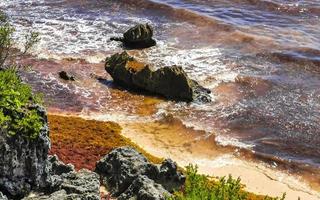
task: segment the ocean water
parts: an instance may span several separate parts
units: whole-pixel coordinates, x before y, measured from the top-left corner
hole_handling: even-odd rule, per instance
[[[39,31],[42,41],[34,48],[30,57],[22,58],[20,62],[33,65],[34,71],[23,74],[25,80],[32,84],[35,90],[45,93],[50,109],[84,114],[93,112],[105,116],[108,120],[155,121],[165,115],[172,115],[186,125],[207,132],[202,137],[214,136],[216,144],[225,147],[239,148],[246,151],[245,155],[267,162],[275,162],[282,163],[283,168],[299,173],[309,174],[319,185],[320,156],[320,1],[314,0],[153,0],[33,0],[1,0],[0,9],[9,14],[11,23],[16,27],[15,37],[23,43],[24,33],[30,30]],[[158,46],[138,51],[128,51],[140,60],[152,64],[155,68],[173,65],[181,65],[190,76],[212,91],[213,103],[205,104],[172,102],[119,88],[105,71],[103,64],[105,58],[117,52],[121,52],[122,48],[117,42],[109,41],[109,37],[121,35],[125,30],[138,23],[150,23],[154,28]],[[74,83],[61,82],[56,74],[61,69],[74,72],[79,79]]]

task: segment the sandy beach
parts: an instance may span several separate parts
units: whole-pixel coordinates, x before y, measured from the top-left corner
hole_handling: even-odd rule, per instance
[[[206,142],[198,141],[198,144],[188,146],[182,141],[186,138],[181,138],[183,133],[172,131],[162,131],[159,129],[155,132],[148,132],[146,126],[142,125],[144,127],[143,131],[133,128],[138,125],[128,124],[122,125],[123,129],[122,134],[141,146],[145,150],[154,156],[168,158],[169,157],[176,161],[181,166],[186,166],[191,163],[198,165],[200,173],[206,174],[211,176],[220,177],[227,176],[230,174],[234,177],[240,177],[247,190],[256,194],[275,196],[281,196],[286,191],[286,198],[290,200],[298,199],[299,196],[301,200],[320,200],[320,192],[311,189],[306,182],[297,177],[266,166],[265,164],[245,161],[237,158],[231,154],[222,154],[211,147],[211,152],[201,152],[201,147],[206,150],[205,145],[210,145]],[[169,146],[176,137],[179,137],[181,140],[175,143],[174,148],[169,148]]]

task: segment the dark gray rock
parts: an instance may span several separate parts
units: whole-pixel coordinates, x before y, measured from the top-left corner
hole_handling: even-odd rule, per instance
[[[107,186],[111,191],[112,195],[124,199],[128,197],[140,197],[137,199],[161,199],[165,197],[165,195],[172,191],[180,188],[185,183],[185,178],[183,174],[177,171],[176,163],[172,162],[172,160],[166,160],[159,166],[151,163],[141,154],[131,147],[123,147],[119,148],[116,148],[98,162],[95,170],[101,177],[103,184]]]
[[[125,147],[121,148],[117,148],[116,150],[111,151],[108,155],[104,157],[99,161],[97,163],[95,171],[102,177],[103,184],[107,186],[111,189],[111,193],[115,196],[117,196],[124,192],[133,181],[141,174],[152,174],[153,178],[156,178],[158,168],[150,163],[148,161],[144,156],[133,149],[129,147]]]
[[[191,102],[189,101],[211,102],[210,91],[207,89],[201,86],[195,81],[189,78],[182,68],[183,67],[177,66],[173,66],[161,68],[157,70],[153,70],[150,66],[139,62],[135,59],[127,54],[127,52],[122,52],[124,53],[114,55],[106,59],[105,69],[112,77],[115,82],[125,87],[137,89],[142,89],[148,91],[152,93],[158,94],[170,99]]]
[[[162,185],[156,183],[145,175],[139,175],[133,182],[125,192],[120,195],[117,199],[120,200],[136,199],[137,200],[164,200],[171,195],[169,192],[164,189]]]
[[[44,110],[39,107],[38,111],[41,116],[43,116],[44,126],[41,131],[38,138],[34,139],[29,139],[22,135],[24,134],[17,133],[13,136],[9,136],[4,130],[0,130],[0,190],[9,197],[22,197],[31,191],[31,189],[43,187],[47,186],[50,178],[50,175],[46,163],[50,146],[50,140],[48,136],[48,128],[46,115]]]
[[[74,75],[73,75],[68,72],[64,71],[60,71],[59,73],[59,77],[64,80],[71,81],[75,81],[75,79],[76,79]]]
[[[123,42],[124,46],[128,48],[138,49],[142,48],[146,48],[151,47],[156,45],[156,41],[152,38],[153,36],[153,28],[148,24],[139,24],[135,26],[126,31],[121,38],[115,37],[111,38],[111,40]]]
[[[100,200],[100,185],[99,176],[95,173],[85,169],[83,169],[78,172],[72,171],[68,173],[63,173],[60,177],[62,181],[57,188],[53,192],[48,194],[38,193],[35,194],[30,197],[26,197],[22,200],[40,200],[53,199],[62,200],[67,199],[74,200],[72,199],[79,200]]]
[[[167,190],[170,192],[174,192],[174,190],[178,190],[185,181],[185,176],[183,176],[181,172],[179,172],[177,168],[177,164],[170,159],[167,159],[163,161],[160,167],[158,175],[156,181],[160,184]]]
[[[77,172],[72,172],[65,174],[62,175],[63,181],[62,185],[61,183],[61,188],[67,192],[67,194],[77,195],[79,198],[84,199],[89,199],[96,200],[100,199],[100,194],[99,190],[100,188],[100,184],[99,175],[91,171],[84,169],[81,170]]]
[[[93,172],[86,170],[75,171],[73,165],[68,164],[66,165],[60,161],[57,156],[48,156],[48,152],[50,148],[50,143],[46,112],[42,107],[35,105],[29,109],[37,109],[38,113],[43,118],[44,126],[41,131],[38,138],[32,139],[25,137],[24,134],[17,133],[13,136],[9,136],[6,132],[0,129],[0,200],[5,198],[4,194],[10,199],[20,199],[25,197],[26,200],[57,199],[62,200],[66,199],[93,200],[100,200],[100,184],[99,175]],[[35,193],[32,197],[26,197],[30,192]]]
[[[50,170],[50,174],[56,175],[60,175],[74,171],[75,171],[74,166],[70,164],[65,164],[59,160],[57,156],[55,155],[51,156],[48,156],[48,165]]]

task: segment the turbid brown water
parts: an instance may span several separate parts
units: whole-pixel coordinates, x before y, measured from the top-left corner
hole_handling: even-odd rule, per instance
[[[320,28],[320,2],[310,0],[232,0],[228,1],[216,0],[167,0],[163,1],[133,0],[106,1],[102,0],[57,0],[53,1],[17,0],[2,0],[0,6],[10,17],[11,23],[16,26],[18,39],[23,41],[22,32],[31,29],[41,32],[41,41],[33,53],[33,58],[22,58],[21,63],[33,65],[34,71],[24,73],[25,80],[33,85],[35,90],[45,93],[50,110],[57,112],[66,112],[87,115],[94,113],[104,119],[125,122],[148,122],[153,123],[164,116],[172,116],[185,125],[201,131],[190,134],[187,130],[171,128],[186,135],[182,136],[195,141],[200,138],[207,142],[200,144],[202,153],[209,152],[213,149],[223,152],[243,151],[237,156],[261,160],[273,166],[277,166],[308,178],[314,187],[319,186],[320,150]],[[212,91],[214,101],[210,104],[182,103],[167,101],[161,98],[126,90],[114,84],[103,68],[104,57],[123,50],[119,44],[108,40],[112,36],[118,36],[133,24],[147,22],[155,26],[155,35],[158,45],[149,49],[129,52],[140,60],[161,67],[176,64],[181,65],[190,76]],[[72,83],[59,80],[57,73],[61,70],[72,71],[79,79]]]

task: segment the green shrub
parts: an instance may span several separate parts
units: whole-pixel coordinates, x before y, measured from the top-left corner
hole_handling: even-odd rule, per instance
[[[20,134],[31,139],[37,138],[43,126],[43,120],[36,109],[32,107],[35,104],[42,104],[41,97],[38,95],[33,95],[31,88],[29,85],[23,83],[15,70],[11,69],[6,70],[1,70],[0,73],[0,129],[5,132],[12,136],[16,134]]]
[[[14,62],[14,61],[18,55],[19,56],[26,54],[39,40],[39,33],[31,31],[27,34],[26,33],[25,38],[24,45],[22,51],[17,51],[17,49],[14,49],[15,42],[13,38],[13,34],[15,30],[10,24],[8,21],[8,17],[2,12],[0,10],[0,69],[6,69],[10,68],[17,67]]]
[[[226,179],[225,177],[216,182],[210,180],[208,176],[202,175],[197,174],[197,167],[190,165],[186,169],[186,182],[183,191],[176,192],[173,197],[170,197],[169,200],[245,200],[247,197],[247,193],[242,191],[242,187],[240,183],[240,179],[235,180],[230,176]]]
[[[29,49],[36,43],[39,41],[38,33],[31,32],[25,36],[24,48],[20,51],[14,48],[15,42],[13,38],[13,34],[15,30],[8,22],[8,17],[0,10],[0,131],[12,136],[16,134],[20,134],[31,139],[37,138],[43,126],[43,121],[37,110],[35,109],[33,105],[42,103],[39,95],[33,95],[30,86],[23,83],[17,73],[18,67],[15,63],[16,57],[26,54]]]
[[[245,200],[249,199],[249,193],[245,192],[242,187],[240,178],[234,179],[230,176],[227,178],[223,177],[217,181],[212,180],[207,176],[203,175],[199,175],[197,170],[197,166],[190,165],[186,167],[186,181],[184,187],[182,191],[175,192],[173,196],[166,199],[171,200]],[[281,198],[272,198],[268,197],[262,198],[256,198],[262,200],[284,200],[285,195]],[[252,200],[252,194],[250,198]]]

